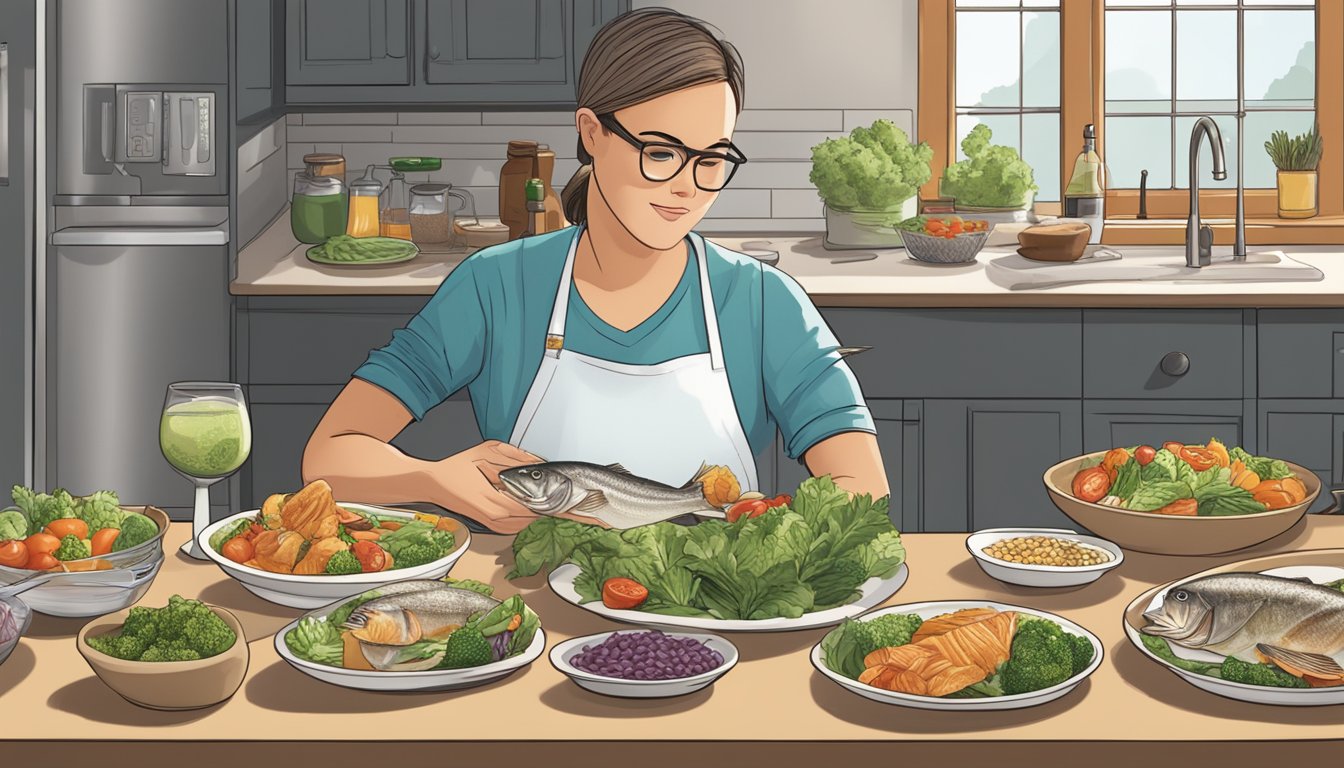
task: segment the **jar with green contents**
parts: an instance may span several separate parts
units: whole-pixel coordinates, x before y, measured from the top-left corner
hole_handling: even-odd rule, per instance
[[[333,176],[322,176],[300,173],[295,176],[293,196],[291,202],[291,226],[294,237],[302,243],[319,244],[330,238],[345,233],[347,220],[347,202],[345,187],[340,178]]]

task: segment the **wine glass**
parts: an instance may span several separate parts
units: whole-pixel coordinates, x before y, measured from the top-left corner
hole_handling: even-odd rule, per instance
[[[195,489],[192,539],[180,549],[185,555],[200,560],[208,559],[197,540],[200,534],[210,523],[209,487],[238,470],[250,454],[251,428],[244,396],[239,384],[224,382],[179,382],[170,384],[167,390],[160,426],[160,447],[165,459],[177,472],[193,482]]]

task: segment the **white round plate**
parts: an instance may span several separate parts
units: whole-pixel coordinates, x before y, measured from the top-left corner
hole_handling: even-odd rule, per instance
[[[289,649],[284,640],[285,636],[294,629],[303,616],[276,632],[274,646],[278,654],[294,668],[311,677],[330,684],[358,690],[380,692],[429,692],[458,690],[481,686],[506,677],[536,660],[545,650],[546,640],[544,630],[539,626],[531,643],[522,653],[493,663],[471,668],[396,672],[390,671],[354,670],[320,664],[299,658]],[[324,612],[314,615],[324,619],[328,612]]]
[[[1154,654],[1143,645],[1140,631],[1124,622],[1126,633],[1131,642],[1141,653],[1202,690],[1230,699],[1259,704],[1295,706],[1318,706],[1344,704],[1344,686],[1299,689],[1267,687],[1227,681],[1184,670],[1174,666]],[[1344,578],[1344,567],[1305,565],[1267,569],[1262,574],[1290,578],[1308,578],[1317,584],[1335,581]],[[1196,650],[1169,643],[1170,648],[1177,657],[1191,660],[1220,662],[1223,657],[1209,652]],[[1199,576],[1193,576],[1166,584],[1151,600],[1145,612],[1161,606],[1165,592],[1173,587]]]
[[[867,620],[889,614],[916,614],[925,619],[968,608],[990,608],[1000,611],[1012,611],[1048,619],[1057,623],[1065,632],[1086,637],[1092,645],[1094,653],[1091,663],[1080,673],[1057,685],[1030,693],[971,699],[954,699],[924,696],[885,690],[864,684],[833,671],[823,662],[821,642],[814,646],[810,655],[813,666],[825,676],[851,691],[870,700],[920,709],[978,711],[1020,709],[1047,703],[1068,694],[1100,666],[1104,653],[1100,640],[1091,632],[1069,620],[1054,614],[1020,606],[977,600],[948,601],[916,603],[889,607],[861,616],[859,620]]]
[[[555,668],[568,676],[579,686],[593,692],[610,696],[628,698],[662,698],[684,695],[698,691],[710,685],[729,671],[737,663],[739,656],[737,648],[728,640],[714,635],[673,632],[665,633],[672,637],[693,639],[703,643],[723,656],[725,662],[717,668],[690,677],[665,680],[628,680],[591,673],[573,665],[571,660],[587,646],[599,644],[621,631],[611,631],[575,638],[556,645],[550,650],[550,661]],[[626,630],[626,634],[643,630]]]
[[[1123,550],[1117,545],[1104,539],[1080,534],[1068,529],[1036,528],[993,528],[972,533],[966,540],[966,548],[986,574],[998,580],[1011,584],[1034,587],[1071,587],[1091,583],[1124,561]],[[1091,566],[1071,567],[1014,563],[991,557],[981,550],[1000,540],[1027,536],[1047,536],[1071,541],[1110,553],[1111,560]]]
[[[756,620],[724,620],[696,617],[670,616],[636,610],[610,609],[600,601],[583,603],[573,584],[581,570],[575,564],[565,564],[549,573],[548,582],[552,590],[563,600],[611,620],[666,629],[691,629],[722,632],[772,632],[801,630],[835,625],[883,603],[898,591],[907,580],[909,571],[907,565],[903,563],[895,574],[885,579],[870,578],[860,586],[860,597],[852,603],[834,608],[805,614],[797,619],[780,618]]]
[[[461,524],[452,531],[456,542],[454,550],[442,558],[423,565],[407,568],[395,568],[381,572],[340,575],[299,575],[275,573],[243,565],[230,560],[209,546],[209,539],[215,532],[235,524],[238,520],[255,516],[259,510],[249,510],[215,522],[201,532],[197,540],[209,558],[252,593],[270,602],[289,607],[308,609],[320,608],[340,599],[351,597],[390,582],[414,579],[439,579],[446,575],[470,546],[470,532]],[[414,513],[357,503],[337,502],[338,506],[381,516],[415,519]]]

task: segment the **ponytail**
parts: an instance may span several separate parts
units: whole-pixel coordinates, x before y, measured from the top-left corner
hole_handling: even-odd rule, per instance
[[[592,158],[583,146],[582,138],[578,140],[577,156],[581,165],[564,187],[560,195],[563,211],[566,219],[573,224],[578,225],[587,224],[587,198],[592,170]]]

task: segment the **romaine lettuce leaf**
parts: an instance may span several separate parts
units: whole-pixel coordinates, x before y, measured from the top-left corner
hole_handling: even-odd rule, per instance
[[[1126,508],[1137,511],[1153,511],[1180,499],[1189,498],[1193,495],[1188,484],[1180,482],[1171,481],[1165,482],[1148,483],[1141,486],[1127,502]]]

